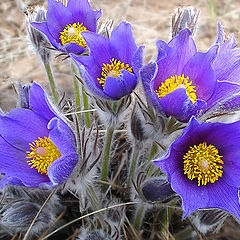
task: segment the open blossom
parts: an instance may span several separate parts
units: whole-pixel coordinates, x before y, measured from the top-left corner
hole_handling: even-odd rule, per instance
[[[32,22],[32,26],[33,26],[42,32],[46,35],[53,46],[60,51],[68,53],[80,54],[83,53],[86,47],[86,43],[82,37],[81,33],[84,31],[96,32],[97,25],[97,21],[101,15],[101,11],[96,11],[92,10],[88,0],[69,0],[66,6],[61,3],[54,0],[48,0],[47,22]]]
[[[224,42],[223,37],[224,34],[219,24],[219,34],[217,43],[209,49],[207,53],[198,52],[194,42],[191,36],[191,32],[187,28],[179,32],[179,34],[171,40],[168,44],[162,41],[157,41],[158,53],[157,62],[152,62],[145,66],[140,73],[141,77],[148,101],[159,110],[162,115],[167,116],[172,116],[183,122],[187,122],[194,115],[198,115],[201,110],[203,112],[220,102],[228,100],[234,94],[240,91],[240,80],[239,76],[240,68],[240,49],[235,49],[236,45],[233,35],[228,41]],[[235,103],[239,106],[239,101]]]
[[[84,39],[90,49],[90,56],[79,56],[71,55],[79,67],[84,81],[93,94],[101,98],[106,99],[118,100],[122,97],[131,93],[136,86],[138,78],[138,74],[142,64],[143,46],[137,48],[132,33],[132,28],[130,24],[125,22],[122,22],[112,31],[110,39],[104,37],[98,34],[90,32],[86,32],[82,33]]]
[[[63,183],[71,174],[78,160],[78,155],[76,152],[76,142],[74,133],[65,121],[57,114],[49,103],[44,91],[39,84],[34,83],[29,91],[29,86],[23,89],[20,101],[22,106],[27,108],[16,108],[6,114],[0,113],[0,154],[1,158],[0,167],[0,173],[4,175],[0,182],[0,188],[7,184],[12,184],[23,185],[31,187],[37,187],[43,185],[54,185]]]
[[[182,198],[182,207],[184,211],[184,218],[193,212],[198,209],[213,208],[219,208],[229,212],[240,219],[240,209],[238,193],[238,189],[240,185],[240,160],[239,156],[240,142],[240,121],[231,124],[219,123],[200,123],[193,117],[190,121],[188,126],[184,129],[183,133],[170,147],[166,155],[160,159],[154,160],[154,163],[161,168],[162,172],[168,175],[168,179],[173,189]]]

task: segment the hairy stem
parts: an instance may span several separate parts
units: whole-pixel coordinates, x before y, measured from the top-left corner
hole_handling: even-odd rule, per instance
[[[139,152],[139,147],[135,146],[134,150],[132,154],[131,164],[129,172],[127,184],[127,188],[130,188],[132,180],[134,176],[136,167],[139,154],[140,150]]]
[[[78,71],[77,70],[74,62],[71,62],[71,66],[73,79],[74,88],[75,100],[75,109],[76,107],[75,111],[77,112],[81,110],[80,92],[79,87],[79,83],[77,78],[76,75],[78,75]],[[81,114],[79,113],[77,113],[78,120],[80,121],[81,117]]]
[[[85,91],[85,89],[83,85],[82,88],[82,96],[83,100],[84,110],[89,110],[88,97]],[[90,114],[90,113],[86,111],[84,114],[85,118],[85,124],[87,128],[90,128],[91,127]]]
[[[136,210],[135,216],[133,224],[135,228],[135,229],[139,231],[142,225],[143,220],[145,215],[145,207],[143,205],[139,205]]]
[[[46,63],[44,63],[44,65],[47,75],[49,83],[54,99],[54,100],[57,105],[59,98],[58,100],[58,95],[56,86],[55,82],[51,68],[50,63],[48,62]]]
[[[158,150],[156,143],[153,143],[152,146],[148,159],[148,163],[149,162],[153,159],[156,154],[157,154]],[[152,164],[147,173],[147,178],[151,177],[152,174],[154,170],[155,166],[156,165]]]
[[[109,127],[107,130],[105,140],[104,152],[103,159],[102,167],[101,178],[102,181],[107,181],[108,172],[108,168],[110,156],[110,150],[111,148],[113,135],[114,129],[113,127]],[[107,185],[103,185],[103,190],[105,190],[106,186]]]

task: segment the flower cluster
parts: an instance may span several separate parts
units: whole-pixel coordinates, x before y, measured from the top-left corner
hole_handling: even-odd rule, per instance
[[[226,41],[222,25],[218,23],[218,34],[216,42],[207,52],[199,52],[193,39],[199,13],[190,8],[177,14],[173,23],[172,39],[167,43],[161,40],[157,41],[158,58],[143,66],[143,56],[144,46],[138,47],[134,39],[131,24],[125,21],[120,22],[111,32],[109,26],[104,26],[100,32],[97,23],[103,12],[92,10],[88,0],[68,0],[66,4],[55,0],[48,0],[48,9],[47,13],[42,9],[28,18],[28,30],[31,41],[45,67],[57,107],[52,104],[40,84],[15,85],[18,96],[18,107],[7,113],[0,111],[0,171],[1,175],[0,188],[10,185],[24,188],[59,188],[62,195],[70,193],[79,199],[79,207],[81,214],[92,211],[96,213],[89,222],[80,227],[79,238],[93,239],[112,238],[120,239],[122,232],[128,236],[127,230],[134,229],[132,236],[136,236],[135,230],[140,230],[147,208],[153,202],[161,202],[161,206],[171,201],[173,205],[181,198],[184,219],[191,214],[190,220],[197,226],[202,224],[206,227],[200,232],[205,232],[223,222],[230,213],[240,220],[239,188],[240,184],[240,121],[229,120],[229,113],[236,113],[240,108],[240,51],[232,34]],[[59,101],[60,92],[57,91],[50,65],[50,45],[71,60],[75,94],[75,105],[63,98]],[[12,222],[7,220],[10,215],[16,215],[22,209],[33,211],[27,217],[32,220],[40,207],[35,198],[35,190],[31,190],[32,195],[21,195],[19,200],[2,208],[3,222],[7,230]],[[137,208],[130,211],[121,204],[114,205],[121,208],[109,211],[113,206],[106,208],[104,214],[100,209],[113,202],[118,203],[127,199],[135,200],[129,204],[139,202]],[[163,214],[160,209],[157,219],[163,225],[160,236],[166,234],[166,223],[171,217],[171,210]],[[47,211],[48,207],[41,213],[40,220],[45,217],[51,222],[55,219],[56,211],[53,215]],[[221,122],[221,118],[216,118],[210,122],[218,114],[224,114],[230,123]],[[59,112],[60,106],[70,112],[67,119]],[[29,221],[24,221],[25,230],[14,227],[19,232],[26,232]],[[123,223],[130,215],[134,222]],[[79,90],[80,81],[83,85],[81,94]],[[94,102],[98,109],[90,109]],[[121,122],[120,131],[115,131]],[[77,112],[70,113],[76,107]],[[88,113],[95,110],[96,114]],[[41,230],[47,227],[43,224]]]

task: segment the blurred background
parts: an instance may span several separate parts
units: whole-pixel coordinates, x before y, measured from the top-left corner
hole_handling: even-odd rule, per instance
[[[201,11],[199,24],[195,39],[199,50],[206,51],[216,38],[217,26],[217,21],[221,21],[227,34],[234,33],[237,40],[239,40],[240,18],[240,0],[234,0],[160,0],[92,0],[91,5],[96,9],[103,9],[103,18],[100,20],[114,19],[115,26],[124,19],[131,22],[133,26],[133,30],[137,45],[146,45],[145,62],[155,59],[156,53],[155,42],[159,39],[169,41],[171,34],[171,18],[178,7],[182,7],[191,6]],[[6,1],[0,1],[0,99],[0,107],[6,112],[15,105],[15,94],[12,86],[12,82],[19,81],[23,84],[29,82],[36,81],[47,87],[46,75],[43,68],[39,60],[30,49],[26,38],[25,21],[25,13],[28,8],[33,9],[38,5],[47,7],[47,0],[10,0]],[[52,61],[57,83],[62,92],[66,92],[67,96],[71,96],[71,77],[69,73],[69,67],[68,60],[62,62],[62,58],[52,59]]]

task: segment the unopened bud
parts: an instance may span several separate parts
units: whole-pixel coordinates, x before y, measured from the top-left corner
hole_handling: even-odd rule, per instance
[[[35,203],[30,202],[22,200],[20,201],[15,202],[8,204],[7,204],[1,209],[0,216],[1,216],[0,221],[1,225],[11,233],[13,234],[18,233],[22,233],[27,231],[29,227],[39,210],[41,206]],[[53,222],[53,218],[49,212],[43,210],[40,214],[35,223],[31,231],[31,234],[37,234],[45,229]]]
[[[37,8],[34,13],[33,11],[32,13],[28,11],[28,15],[26,19],[26,27],[28,35],[28,38],[33,50],[41,59],[44,63],[48,63],[50,59],[50,54],[51,56],[50,49],[51,45],[45,35],[37,30],[32,26],[31,27],[31,22],[42,22],[46,21],[46,13],[44,8]]]
[[[172,37],[176,36],[179,32],[180,31],[186,28],[187,28],[191,31],[192,35],[194,35],[196,31],[197,27],[197,25],[200,13],[200,11],[198,8],[196,11],[192,8],[190,7],[182,9],[180,8],[177,9],[177,13],[174,14],[172,18]]]
[[[0,230],[0,240],[7,240],[12,239],[8,232],[4,231],[5,230]]]
[[[108,20],[105,22],[100,23],[98,24],[98,28],[97,33],[107,38],[111,38],[110,37],[113,27],[113,20],[111,19],[109,20]]]
[[[191,215],[190,217],[191,221],[200,232],[204,234],[211,232],[213,232],[219,230],[224,222],[228,215],[229,214],[224,211],[219,209],[212,209],[210,210],[207,209],[203,210],[198,210]]]
[[[15,88],[17,92],[18,96],[17,107],[24,108],[29,108],[29,94],[31,86],[30,84],[27,84],[23,86],[18,82],[15,84]]]
[[[163,202],[164,203],[171,201],[176,195],[176,194],[172,189],[170,184],[163,175],[159,177],[154,177],[146,180],[142,185],[142,192],[146,200],[154,202],[155,201]]]
[[[139,115],[141,113],[138,113],[137,106],[135,105],[134,109],[131,116],[131,123],[130,121],[131,132],[133,136],[136,140],[140,141],[144,140],[145,136],[144,132],[143,125],[141,118]]]

